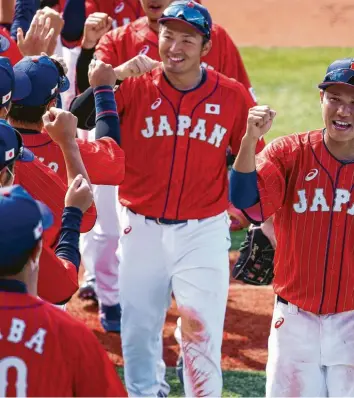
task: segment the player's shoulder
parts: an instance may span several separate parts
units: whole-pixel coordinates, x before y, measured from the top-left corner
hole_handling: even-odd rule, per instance
[[[277,152],[282,155],[294,153],[300,153],[308,150],[312,147],[318,143],[322,143],[322,138],[323,136],[321,128],[317,130],[315,130],[304,132],[294,133],[276,138],[269,145],[271,146],[272,150]]]
[[[212,34],[211,38],[213,39],[213,36],[219,37],[224,36],[229,36],[225,28],[224,29],[221,25],[214,23],[213,22],[212,29]]]
[[[125,25],[116,28],[107,33],[112,40],[117,40],[126,38],[128,36],[135,35],[136,32],[146,28],[147,24],[147,20],[146,17],[142,17]]]
[[[207,68],[208,78],[209,79],[211,79],[215,81],[221,89],[228,90],[228,91],[233,92],[238,95],[242,93],[243,95],[246,90],[243,84],[234,79],[235,78],[230,78],[223,74],[214,70],[208,69]]]

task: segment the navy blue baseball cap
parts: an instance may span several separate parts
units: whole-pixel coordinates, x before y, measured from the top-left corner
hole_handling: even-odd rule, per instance
[[[319,89],[324,89],[331,85],[336,84],[344,84],[354,86],[354,58],[347,58],[343,59],[337,60],[330,64],[328,68],[325,76],[323,82],[318,85]]]
[[[22,138],[21,134],[4,120],[0,118],[0,171],[11,164],[16,160],[28,162],[34,160],[34,155],[31,151],[24,147]]]
[[[15,73],[19,72],[25,74],[28,78],[30,82],[31,88],[27,96],[12,101],[14,104],[30,106],[38,106],[45,105],[58,96],[58,94],[66,91],[70,88],[70,84],[60,63],[47,56],[33,56],[24,58],[14,66],[14,71]]]
[[[25,74],[20,71],[14,71],[9,59],[6,57],[0,57],[0,108],[8,105],[11,100],[24,98],[30,93],[31,87],[30,80]]]
[[[0,266],[11,266],[24,254],[33,248],[42,237],[44,231],[48,229],[53,223],[53,215],[50,209],[43,203],[35,200],[19,185],[12,186],[0,189]]]
[[[159,23],[163,23],[172,20],[177,20],[185,23],[197,30],[201,35],[209,39],[211,38],[212,23],[212,19],[207,9],[203,6],[191,0],[179,0],[172,3],[164,10],[163,14],[159,20]]]

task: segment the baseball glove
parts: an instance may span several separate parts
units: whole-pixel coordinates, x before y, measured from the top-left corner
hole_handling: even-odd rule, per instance
[[[274,250],[268,238],[265,236],[260,227],[252,225],[251,226],[248,231],[245,239],[240,248],[240,256],[232,271],[232,275],[234,279],[243,281],[244,283],[259,286],[272,284],[274,267],[273,261],[274,257]]]

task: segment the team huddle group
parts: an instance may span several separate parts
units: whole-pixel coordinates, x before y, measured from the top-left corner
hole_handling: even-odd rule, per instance
[[[270,130],[277,112],[267,105],[258,105],[238,50],[227,32],[213,20],[203,1],[173,0],[0,0],[0,396],[82,396],[109,397],[132,396],[167,397],[170,391],[165,375],[162,331],[173,294],[180,314],[175,330],[180,352],[176,370],[186,396],[222,396],[221,352],[229,283],[230,228],[250,226],[233,277],[256,285],[273,283],[275,301],[268,346],[266,397],[354,397],[354,58],[332,61],[318,86],[324,128],[281,137],[265,145],[263,136]],[[124,369],[124,386],[97,337],[83,324],[66,312],[66,304],[77,291],[81,300],[97,300],[102,330],[121,334]],[[80,266],[85,269],[84,280],[79,288],[78,275]]]

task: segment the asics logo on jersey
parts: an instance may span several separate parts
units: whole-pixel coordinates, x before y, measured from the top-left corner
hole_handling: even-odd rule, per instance
[[[151,105],[151,109],[154,110],[156,110],[161,104],[162,103],[162,99],[160,98],[159,98]]]
[[[114,12],[116,14],[117,14],[123,11],[125,6],[124,2],[121,2],[120,4],[115,7]]]
[[[313,180],[317,176],[319,172],[318,169],[311,169],[309,173],[306,175],[305,180],[305,181],[309,181]]]
[[[228,130],[219,124],[215,123],[211,129],[210,126],[210,120],[207,127],[207,120],[199,118],[196,123],[192,126],[192,121],[189,116],[179,115],[177,125],[177,136],[184,136],[187,132],[190,138],[198,139],[198,140],[206,142],[216,147],[220,147],[222,141]],[[145,118],[146,124],[146,128],[141,131],[142,136],[146,138],[150,138],[154,136],[159,137],[176,135],[169,122],[168,117],[169,116],[161,115],[157,118],[149,117]]]
[[[299,190],[297,193],[299,197],[299,202],[294,204],[293,208],[296,213],[303,213],[307,211],[314,212],[322,211],[323,212],[328,212],[332,209],[333,212],[341,212],[342,210],[346,210],[346,213],[350,215],[354,215],[354,202],[350,206],[351,194],[349,190],[336,188],[335,192],[335,196],[333,208],[331,205],[332,203],[332,193],[327,201],[324,193],[324,189],[320,188],[316,188],[314,193],[310,194],[304,190]],[[344,207],[344,205],[348,205]]]
[[[141,50],[140,49],[139,55],[145,55],[149,52],[150,48],[150,46],[148,45],[144,45]]]

